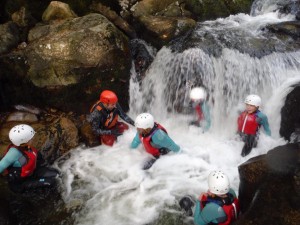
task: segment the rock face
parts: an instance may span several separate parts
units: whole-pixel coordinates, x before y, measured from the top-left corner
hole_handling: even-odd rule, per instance
[[[111,23],[104,17],[99,14],[90,14],[84,17],[65,21],[62,23],[37,27],[31,30],[29,36],[29,44],[25,52],[30,67],[28,74],[34,85],[40,87],[51,87],[64,86],[78,83],[82,77],[88,76],[88,74],[77,73],[76,69],[82,67],[87,68],[110,69],[114,69],[113,64],[118,69],[118,62],[114,61],[117,56],[122,63],[128,55],[128,42],[124,35]]]
[[[90,14],[83,17],[53,22],[48,25],[43,25],[37,26],[31,29],[28,37],[29,43],[25,48],[9,54],[0,59],[1,70],[0,75],[1,85],[5,86],[1,91],[0,100],[8,104],[30,104],[42,107],[49,106],[66,111],[73,111],[79,113],[87,113],[93,102],[97,100],[100,92],[104,89],[110,89],[115,90],[120,97],[121,103],[125,109],[128,104],[124,99],[128,99],[129,73],[131,65],[129,46],[129,42],[125,35],[103,16],[99,14]],[[31,93],[35,93],[33,99]]]
[[[290,137],[293,132],[300,128],[300,114],[299,116],[300,108],[300,86],[296,86],[287,96],[285,102],[285,103],[281,111],[281,118],[280,135],[284,137],[286,140],[290,140]]]
[[[12,22],[6,22],[8,23],[2,24],[0,26],[0,54],[6,53],[13,49],[15,46],[16,48],[20,40],[19,39],[19,32],[18,28],[16,24]]]
[[[265,155],[260,156],[251,159],[245,163],[239,166],[240,180],[239,197],[241,204],[242,216],[235,224],[245,225],[252,224],[261,225],[265,224],[288,225],[293,225],[300,224],[300,148],[298,144],[289,144],[277,147],[271,150]]]

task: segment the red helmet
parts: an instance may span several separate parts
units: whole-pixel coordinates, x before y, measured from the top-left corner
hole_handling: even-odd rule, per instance
[[[118,99],[115,93],[111,91],[107,90],[104,90],[100,95],[100,102],[107,104],[116,104],[118,101]]]

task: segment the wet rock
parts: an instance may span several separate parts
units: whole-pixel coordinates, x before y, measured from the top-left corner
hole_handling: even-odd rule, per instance
[[[300,128],[300,113],[299,115],[300,109],[300,86],[296,86],[287,96],[285,102],[285,103],[281,110],[281,118],[280,131],[280,135],[284,137],[286,140],[290,140],[291,134],[296,131],[296,129]]]
[[[85,116],[81,116],[80,118],[81,122],[80,131],[80,135],[82,139],[86,146],[91,147],[97,146],[101,144],[100,141],[100,140],[94,133],[91,125],[87,120]]]
[[[99,12],[107,18],[112,22],[121,30],[127,34],[130,38],[136,38],[136,33],[133,27],[125,20],[114,11],[104,5],[100,4],[102,3],[96,3],[98,4],[93,4],[91,7],[94,11]]]
[[[300,21],[287,21],[289,22],[284,22],[276,24],[270,25],[267,27],[270,31],[280,35],[287,35],[292,37],[295,39],[296,39],[300,38]]]
[[[3,54],[8,52],[14,48],[17,47],[20,40],[20,33],[18,27],[15,23],[11,22],[8,22],[4,24],[0,24],[0,54]]]
[[[156,54],[156,49],[150,47],[147,43],[143,41],[138,39],[133,39],[135,40],[131,40],[130,44],[131,54],[134,61],[135,69],[137,76],[138,81],[140,81],[143,79],[148,68],[151,64]]]
[[[42,110],[36,107],[29,105],[15,105],[14,108],[20,111],[28,112],[33,114],[37,115],[41,114]]]
[[[37,116],[34,114],[26,112],[18,111],[19,112],[14,112],[9,115],[7,119],[7,122],[13,121],[17,121],[29,123],[37,122],[38,120]]]
[[[125,110],[128,109],[128,91],[131,60],[129,49],[129,43],[127,37],[110,22],[105,17],[98,14],[89,14],[88,16],[67,20],[60,23],[56,23],[49,25],[40,25],[30,30],[29,39],[30,41],[25,48],[0,58],[0,85],[1,89],[0,96],[0,100],[4,106],[8,108],[10,104],[27,104],[36,105],[42,108],[48,106],[60,109],[66,111],[73,111],[79,114],[86,113],[103,88],[115,90],[120,98],[120,102],[123,106]],[[32,93],[34,93],[35,98],[32,98]]]
[[[45,22],[48,22],[52,20],[62,20],[70,18],[74,18],[78,16],[72,11],[68,4],[58,1],[52,1],[44,12],[42,16],[42,20]]]
[[[298,11],[295,16],[296,16],[296,19],[299,20],[300,20],[300,11]]]
[[[35,24],[36,22],[36,21],[31,15],[29,11],[25,7],[21,7],[20,10],[17,11],[12,14],[12,21],[18,25],[20,27],[29,27]]]
[[[288,145],[279,146],[271,150],[265,155],[254,158],[239,166],[240,180],[239,197],[241,204],[242,216],[235,224],[247,225],[254,224],[263,225],[261,224],[295,225],[300,223],[300,206],[299,183],[300,155],[300,149],[298,144],[286,144]]]
[[[253,199],[257,189],[259,188],[261,182],[263,182],[267,173],[267,165],[265,161],[264,160],[265,156],[263,155],[264,156],[259,156],[252,158],[246,162],[239,166],[239,175],[240,179],[239,194],[239,198],[240,202],[241,212],[245,212],[248,208]]]
[[[196,24],[196,20],[192,19],[192,14],[176,1],[163,1],[159,2],[151,0],[145,0],[139,2],[135,5],[131,9],[133,17],[141,24],[141,28],[139,30],[144,39],[148,41],[154,45],[160,47],[176,37],[180,36],[189,30],[194,28]]]

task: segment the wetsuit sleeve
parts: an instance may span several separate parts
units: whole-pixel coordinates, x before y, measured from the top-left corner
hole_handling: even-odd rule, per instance
[[[200,202],[198,199],[196,202],[196,205],[194,213],[194,223],[197,225],[204,225],[208,223],[205,223],[201,217],[201,213]]]
[[[159,146],[159,148],[166,148],[174,152],[178,152],[180,151],[180,147],[163,131],[159,129],[153,134],[152,139],[151,139],[155,146]]]
[[[257,115],[258,116],[257,121],[259,124],[263,126],[265,133],[269,136],[271,136],[271,131],[269,125],[267,116],[261,112],[258,112]]]
[[[204,131],[208,131],[211,125],[210,109],[207,103],[205,102],[203,102],[201,106],[202,108],[203,116],[204,114],[205,123],[204,128],[203,126]]]
[[[22,153],[21,153],[15,148],[10,148],[6,155],[4,156],[0,162],[0,173],[1,173],[10,166],[14,164],[22,155]]]
[[[109,130],[102,129],[101,126],[104,123],[105,119],[102,115],[98,110],[95,110],[90,114],[88,119],[91,124],[92,128],[93,131],[95,135],[111,135],[111,131]]]
[[[118,111],[119,116],[125,121],[130,124],[134,126],[134,121],[126,114],[125,113],[119,104],[117,102],[116,107]]]
[[[201,212],[200,208],[200,204],[199,200],[197,200],[196,205],[194,216],[194,221],[196,225],[206,225],[212,222],[213,223],[218,224],[218,223],[226,221],[227,217],[224,211],[219,205],[211,203],[212,204],[207,204],[202,210]]]
[[[139,137],[139,133],[137,131],[136,135],[133,140],[130,147],[133,149],[137,148],[140,144],[141,142]]]

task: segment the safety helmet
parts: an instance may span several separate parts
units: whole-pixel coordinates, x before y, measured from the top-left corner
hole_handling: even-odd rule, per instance
[[[135,122],[135,126],[138,128],[146,129],[149,128],[153,128],[154,124],[154,119],[152,115],[148,113],[143,113],[139,115],[136,118]]]
[[[34,129],[30,126],[26,124],[19,124],[21,125],[17,125],[12,128],[9,133],[9,138],[12,143],[16,146],[20,146],[22,144],[26,143],[32,139],[34,137],[35,133]]]
[[[209,174],[208,179],[208,181],[209,191],[214,194],[221,195],[228,193],[230,188],[229,180],[227,176],[221,171],[213,171]]]
[[[204,88],[200,87],[196,87],[192,89],[190,93],[190,99],[195,100],[204,100],[206,97],[206,90],[205,92]]]
[[[255,95],[251,94],[253,95],[248,95],[245,100],[244,103],[251,105],[253,105],[257,107],[259,107],[261,104],[261,98],[257,95]]]
[[[117,95],[113,92],[109,90],[103,90],[105,91],[101,92],[100,97],[100,102],[107,104],[116,104],[118,101]]]

